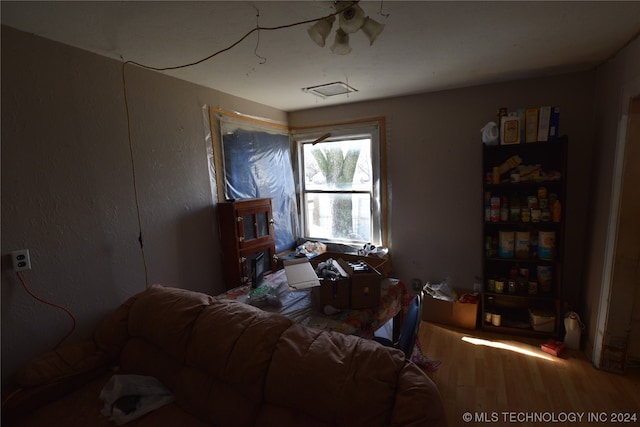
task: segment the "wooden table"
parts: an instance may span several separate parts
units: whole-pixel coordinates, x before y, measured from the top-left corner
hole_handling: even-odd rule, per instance
[[[394,338],[396,338],[403,312],[402,308],[407,294],[406,286],[400,280],[391,278],[384,278],[381,284],[381,299],[379,307],[364,309],[345,309],[330,315],[325,314],[314,302],[314,296],[312,290],[288,291],[280,299],[283,305],[279,307],[269,306],[259,307],[266,311],[278,313],[286,316],[296,322],[310,327],[360,336],[369,339],[374,336],[375,331],[392,319],[397,319],[394,323]],[[222,299],[231,299],[246,302],[251,289],[250,285],[234,288],[215,297]],[[265,277],[265,285],[276,288],[286,283],[287,278],[283,268]]]

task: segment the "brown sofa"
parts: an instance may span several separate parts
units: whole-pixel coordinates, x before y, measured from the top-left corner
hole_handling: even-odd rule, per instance
[[[115,424],[100,413],[104,403],[99,399],[100,391],[114,374],[137,374],[155,377],[171,390],[176,400],[125,425],[132,426],[296,426],[446,426],[445,413],[438,391],[433,383],[418,367],[404,359],[403,353],[361,338],[317,330],[293,323],[287,317],[262,311],[251,306],[233,301],[215,299],[205,294],[156,285],[129,299],[99,325],[91,342],[69,345],[34,360],[16,374],[16,383],[20,387],[3,398],[3,426],[107,426]]]

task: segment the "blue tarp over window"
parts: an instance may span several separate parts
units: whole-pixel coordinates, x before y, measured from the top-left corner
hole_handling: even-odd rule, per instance
[[[292,249],[295,245],[297,230],[297,214],[293,173],[290,157],[289,136],[284,134],[274,134],[260,131],[236,129],[232,132],[224,132],[222,137],[224,155],[226,184],[225,195],[227,199],[271,198],[275,228],[275,238],[276,252]]]

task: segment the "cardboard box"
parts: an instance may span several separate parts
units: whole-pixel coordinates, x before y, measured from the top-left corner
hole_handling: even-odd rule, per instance
[[[347,309],[351,308],[351,302],[350,298],[351,288],[349,278],[341,278],[343,279],[334,280],[320,279],[320,286],[312,289],[312,298],[317,308],[323,310],[325,306],[329,305],[339,309]]]
[[[552,312],[548,312],[543,310],[538,310],[530,309],[529,313],[530,315],[530,322],[531,326],[535,331],[544,332],[554,332],[555,328],[555,316]]]
[[[534,143],[538,141],[537,137],[538,127],[538,116],[539,112],[538,108],[527,108],[525,112],[525,143]]]
[[[331,305],[337,308],[348,308],[359,309],[377,307],[380,303],[382,275],[379,271],[368,263],[369,258],[337,253],[325,253],[309,260],[314,269],[322,262],[332,259],[345,274],[345,279],[338,279],[337,284],[330,280],[320,280],[320,290],[314,290],[314,296],[320,307]],[[367,266],[368,271],[359,271],[353,265],[357,263],[362,263]]]
[[[363,260],[372,267],[376,269],[383,277],[388,277],[391,273],[391,259],[389,254],[387,254],[383,257],[369,256],[363,256],[352,254],[328,251],[310,259],[313,265],[314,262],[319,262],[331,258],[337,260],[341,258],[347,261],[354,261]]]
[[[520,144],[520,135],[521,119],[515,111],[506,116],[501,117],[501,145]]]
[[[342,257],[338,259],[339,265],[344,269],[349,276],[350,282],[350,299],[351,308],[355,309],[370,308],[380,306],[381,286],[382,277],[381,273],[371,266],[361,258],[357,260],[347,261]]]
[[[477,313],[478,307],[478,303],[471,303],[451,302],[434,298],[426,294],[423,300],[422,315],[422,320],[437,323],[468,329],[476,329]],[[456,289],[458,295],[471,292],[470,290]]]
[[[547,353],[558,357],[566,347],[565,343],[563,342],[552,339],[550,339],[541,345],[541,350]]]
[[[347,309],[351,307],[351,282],[349,276],[340,265],[337,260],[333,259],[333,264],[342,274],[342,276],[334,280],[322,278],[318,278],[320,286],[312,290],[312,297],[315,305],[321,310],[328,305],[341,309]],[[311,264],[314,270],[314,275],[316,275],[315,271],[319,264],[329,259],[315,257],[311,259]]]

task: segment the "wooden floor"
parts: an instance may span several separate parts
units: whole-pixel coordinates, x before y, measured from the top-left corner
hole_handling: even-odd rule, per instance
[[[640,369],[634,368],[624,375],[606,372],[596,369],[581,351],[565,350],[559,358],[543,353],[538,347],[544,340],[452,328],[421,322],[419,340],[424,353],[428,357],[442,362],[437,371],[426,372],[439,388],[447,413],[449,426],[510,425],[526,426],[561,425],[580,426],[629,425],[640,426]],[[487,346],[493,344],[512,346],[507,349]],[[474,342],[465,341],[467,338],[480,339]]]

